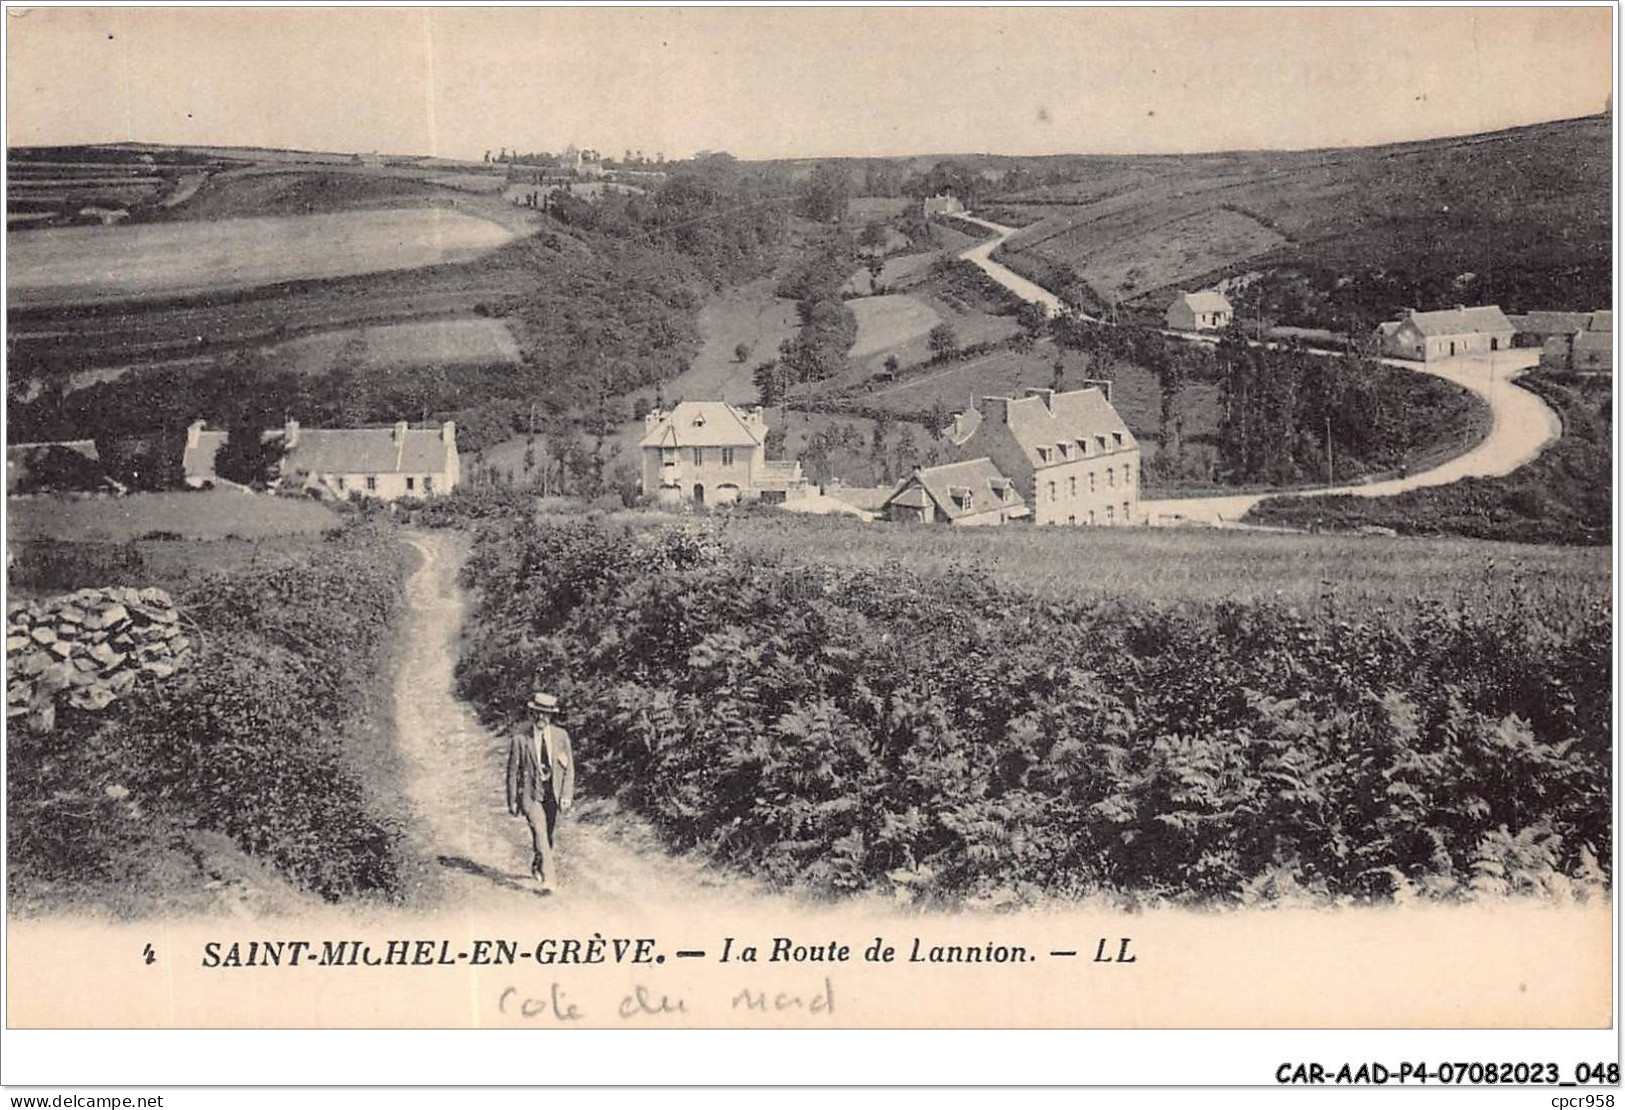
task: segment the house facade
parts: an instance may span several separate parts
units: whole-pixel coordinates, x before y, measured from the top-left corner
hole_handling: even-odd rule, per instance
[[[1377,343],[1383,356],[1424,362],[1467,355],[1480,355],[1512,348],[1517,329],[1497,305],[1489,305],[1425,312],[1407,310],[1396,320],[1380,324],[1376,330]]]
[[[984,397],[975,411],[957,415],[948,436],[954,455],[962,461],[986,457],[1012,483],[1035,523],[1073,526],[1133,524],[1138,518],[1141,452],[1137,441],[1100,387],[1058,393],[1048,389],[1028,389],[1022,398]]]
[[[1234,313],[1233,305],[1224,294],[1216,291],[1203,291],[1193,293],[1181,292],[1168,309],[1165,318],[1167,327],[1175,330],[1192,331],[1221,330],[1230,326]]]
[[[1582,325],[1571,331],[1552,335],[1543,343],[1540,363],[1545,368],[1590,373],[1612,372],[1613,327],[1611,310],[1603,310],[1589,314],[1579,314]]]
[[[457,449],[455,424],[449,421],[433,428],[413,428],[401,421],[390,427],[350,429],[307,429],[290,419],[283,428],[267,432],[265,438],[279,440],[284,449],[274,487],[282,489],[298,489],[318,497],[344,499],[353,495],[387,501],[449,493],[461,483],[460,456]],[[188,484],[198,486],[215,481],[214,458],[227,437],[224,431],[209,431],[200,420],[189,427],[183,463]]]
[[[943,193],[924,198],[922,204],[922,214],[924,218],[929,219],[934,216],[959,215],[966,212],[965,206],[958,197],[950,193]]]
[[[757,498],[782,501],[805,496],[806,486],[799,462],[765,458],[767,428],[760,408],[741,409],[722,401],[683,401],[669,411],[653,410],[646,417],[645,435],[640,443],[642,457],[641,484],[642,493],[663,503],[721,504]]]
[[[900,523],[943,523],[963,526],[996,525],[1028,517],[1030,512],[1014,482],[999,471],[990,459],[985,457],[926,468],[918,468],[886,498],[878,510],[885,520]]]

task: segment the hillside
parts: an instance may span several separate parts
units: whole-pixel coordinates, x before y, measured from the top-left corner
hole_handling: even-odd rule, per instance
[[[985,207],[990,216],[1024,226],[1000,255],[1022,272],[1065,266],[1076,272],[1097,298],[1160,311],[1176,289],[1199,287],[1242,274],[1262,275],[1266,311],[1283,322],[1338,326],[1386,317],[1397,305],[1497,302],[1509,311],[1594,308],[1610,302],[1611,135],[1608,117],[1589,117],[1479,135],[1361,149],[1068,160],[1071,181],[995,195]]]

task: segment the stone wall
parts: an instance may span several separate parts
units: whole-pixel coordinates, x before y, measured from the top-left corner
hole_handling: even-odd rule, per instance
[[[100,711],[141,683],[166,679],[185,663],[193,647],[191,638],[183,632],[178,612],[167,592],[154,588],[105,587],[82,590],[53,598],[13,602],[7,611],[7,716],[14,725],[23,717],[30,728],[43,732],[53,729],[57,710],[62,704],[83,711]]]

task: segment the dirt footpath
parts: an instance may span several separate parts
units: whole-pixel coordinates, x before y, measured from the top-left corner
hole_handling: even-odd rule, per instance
[[[410,799],[418,819],[413,833],[438,873],[434,908],[576,909],[585,905],[637,912],[675,906],[702,908],[790,900],[743,879],[720,875],[700,862],[667,855],[646,826],[608,801],[582,798],[560,825],[560,888],[554,896],[540,896],[530,875],[529,833],[523,820],[507,814],[504,783],[508,738],[490,733],[454,695],[454,668],[467,601],[456,575],[467,553],[467,537],[453,532],[410,532],[407,539],[423,560],[408,578],[404,652],[395,687],[395,726]],[[578,751],[593,738],[575,736]]]

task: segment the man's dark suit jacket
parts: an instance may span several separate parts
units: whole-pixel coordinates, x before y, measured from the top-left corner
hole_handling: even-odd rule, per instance
[[[516,732],[511,740],[506,777],[508,806],[511,813],[519,814],[521,798],[545,800],[550,789],[556,802],[568,806],[573,800],[574,778],[573,755],[569,733],[559,725],[553,725],[552,764],[550,773],[543,771],[536,750],[541,744],[536,727]]]

